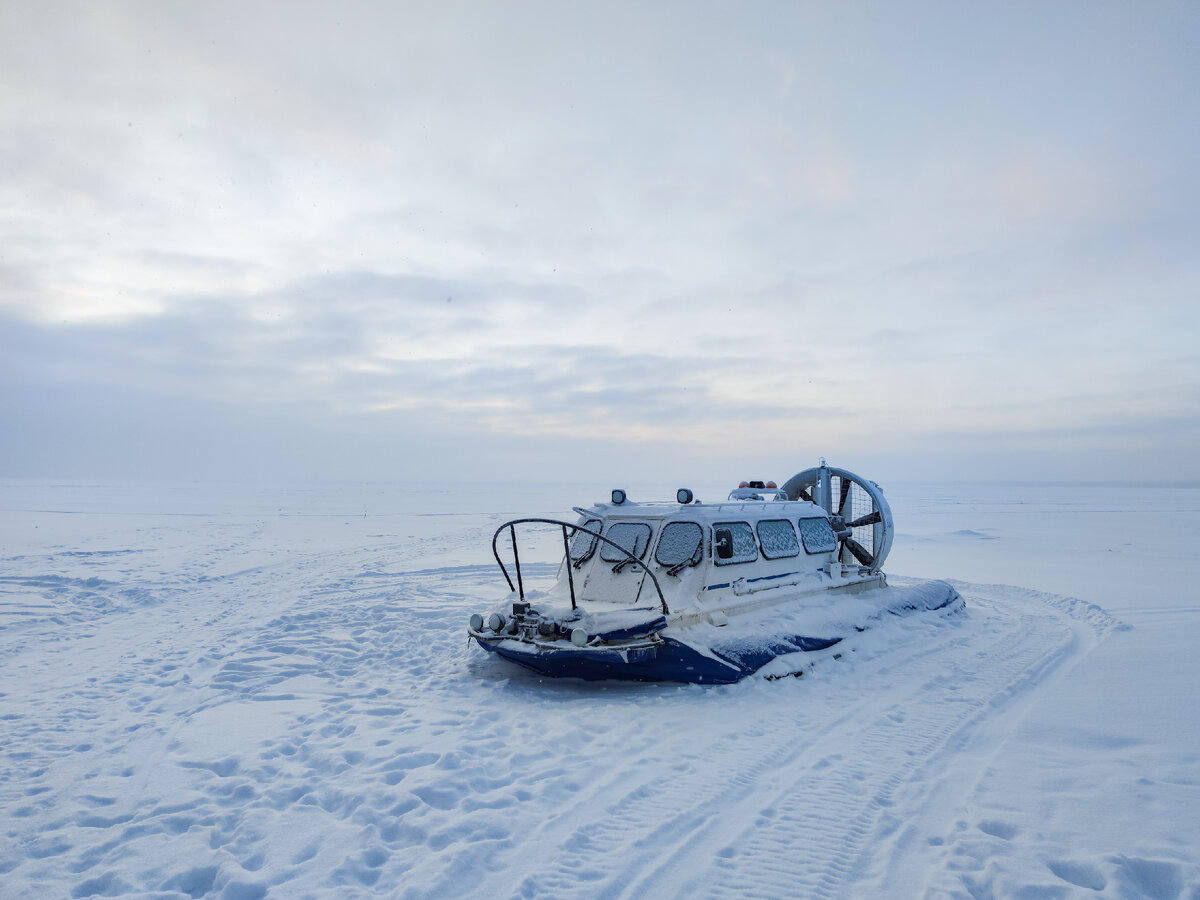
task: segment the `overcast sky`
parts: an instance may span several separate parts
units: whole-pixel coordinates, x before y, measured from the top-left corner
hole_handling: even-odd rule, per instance
[[[0,1],[0,475],[77,478],[656,479],[786,477],[824,457],[876,478],[1200,480],[1200,4],[1193,2],[878,3],[30,3]]]

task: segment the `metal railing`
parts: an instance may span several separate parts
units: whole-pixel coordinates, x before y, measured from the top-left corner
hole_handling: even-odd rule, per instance
[[[573,567],[570,549],[570,537],[581,532],[591,536],[615,548],[627,558],[623,561],[639,566],[650,577],[655,588],[664,614],[669,614],[669,609],[657,578],[646,564],[621,545],[599,533],[586,528],[559,520],[543,518],[523,518],[506,522],[498,528],[494,534],[492,542],[493,554],[505,577],[510,590],[518,590],[522,603],[525,599],[515,527],[519,524],[543,524],[560,526],[562,533],[572,609],[578,609],[574,585]],[[516,588],[498,551],[497,542],[499,534],[508,528],[511,538],[517,582]],[[568,529],[572,532],[569,538]]]

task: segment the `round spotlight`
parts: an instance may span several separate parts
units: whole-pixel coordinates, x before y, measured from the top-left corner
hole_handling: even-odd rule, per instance
[[[693,494],[691,490],[684,488],[682,488],[677,491],[677,501],[681,504],[685,505],[691,503],[693,499]]]
[[[585,630],[581,628],[574,628],[571,632],[570,637],[571,643],[578,647],[582,647],[586,645],[588,638],[588,636]]]
[[[484,620],[482,615],[475,613],[470,618],[470,629],[475,632],[479,632],[483,626]]]
[[[495,632],[499,633],[502,629],[505,623],[505,618],[501,615],[497,613],[493,613],[488,620],[488,627]]]
[[[626,502],[627,496],[625,491],[621,489],[614,489],[611,493],[611,500],[613,505],[621,505]]]

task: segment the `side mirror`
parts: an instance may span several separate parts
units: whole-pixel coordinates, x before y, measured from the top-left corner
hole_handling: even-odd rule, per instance
[[[722,528],[714,530],[714,545],[718,558],[725,560],[733,558],[733,540],[731,530]]]

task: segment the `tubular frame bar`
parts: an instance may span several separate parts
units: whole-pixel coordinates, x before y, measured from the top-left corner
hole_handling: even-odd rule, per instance
[[[669,615],[669,609],[658,580],[647,564],[620,545],[599,533],[575,524],[547,518],[522,518],[507,522],[498,527],[493,536],[492,544],[493,554],[504,575],[511,592],[514,588],[513,582],[498,551],[497,542],[500,533],[508,528],[512,540],[517,581],[517,589],[523,602],[524,600],[523,584],[518,553],[515,526],[519,524],[543,524],[560,526],[563,530],[564,542],[566,550],[566,564],[571,567],[567,529],[571,529],[572,535],[580,532],[590,535],[615,548],[631,562],[641,568],[651,579],[658,595],[663,613]],[[571,593],[572,607],[577,608],[572,573],[568,571]]]

